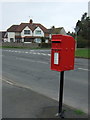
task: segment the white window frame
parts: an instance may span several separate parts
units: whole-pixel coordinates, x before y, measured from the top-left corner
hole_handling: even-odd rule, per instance
[[[25,34],[30,34],[30,30],[24,30],[24,34],[27,35]]]
[[[37,35],[41,35],[41,30],[36,30],[35,33]]]

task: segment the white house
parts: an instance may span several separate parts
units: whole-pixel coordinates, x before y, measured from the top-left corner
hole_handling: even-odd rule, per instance
[[[46,41],[48,40],[49,42],[49,32],[47,28],[42,25],[38,23],[33,23],[32,19],[31,18],[29,23],[22,23],[19,25],[13,25],[8,29],[7,30],[8,38],[8,42],[21,42],[28,43],[26,42],[31,43],[36,42],[37,43],[41,43],[42,37],[45,37]]]
[[[35,43],[33,42],[37,43],[41,43],[43,37],[45,39],[45,43],[51,42],[50,41],[52,33],[53,34],[61,34],[66,35],[65,29],[62,27],[57,28],[53,27],[50,29],[48,29],[41,24],[37,23],[33,23],[33,21],[34,20],[30,19],[29,23],[22,23],[19,25],[12,25],[11,27],[7,29],[7,33],[8,39],[7,37],[7,42],[18,42],[31,43]]]

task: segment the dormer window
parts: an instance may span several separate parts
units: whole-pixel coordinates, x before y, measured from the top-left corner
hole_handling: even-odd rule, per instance
[[[41,30],[36,30],[35,33],[36,35],[40,35],[41,34]]]
[[[24,30],[24,34],[30,34],[30,30]]]

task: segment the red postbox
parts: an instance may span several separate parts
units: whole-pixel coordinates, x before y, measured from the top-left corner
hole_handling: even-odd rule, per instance
[[[75,41],[73,37],[66,35],[52,35],[52,41],[51,56],[51,70],[59,71],[63,71],[72,70],[74,69],[74,61],[75,47]]]

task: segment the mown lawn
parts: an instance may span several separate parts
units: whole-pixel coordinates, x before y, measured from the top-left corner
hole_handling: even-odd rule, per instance
[[[90,54],[88,53],[90,53],[90,49],[86,48],[77,48],[75,54],[76,57],[89,58],[90,58]]]

